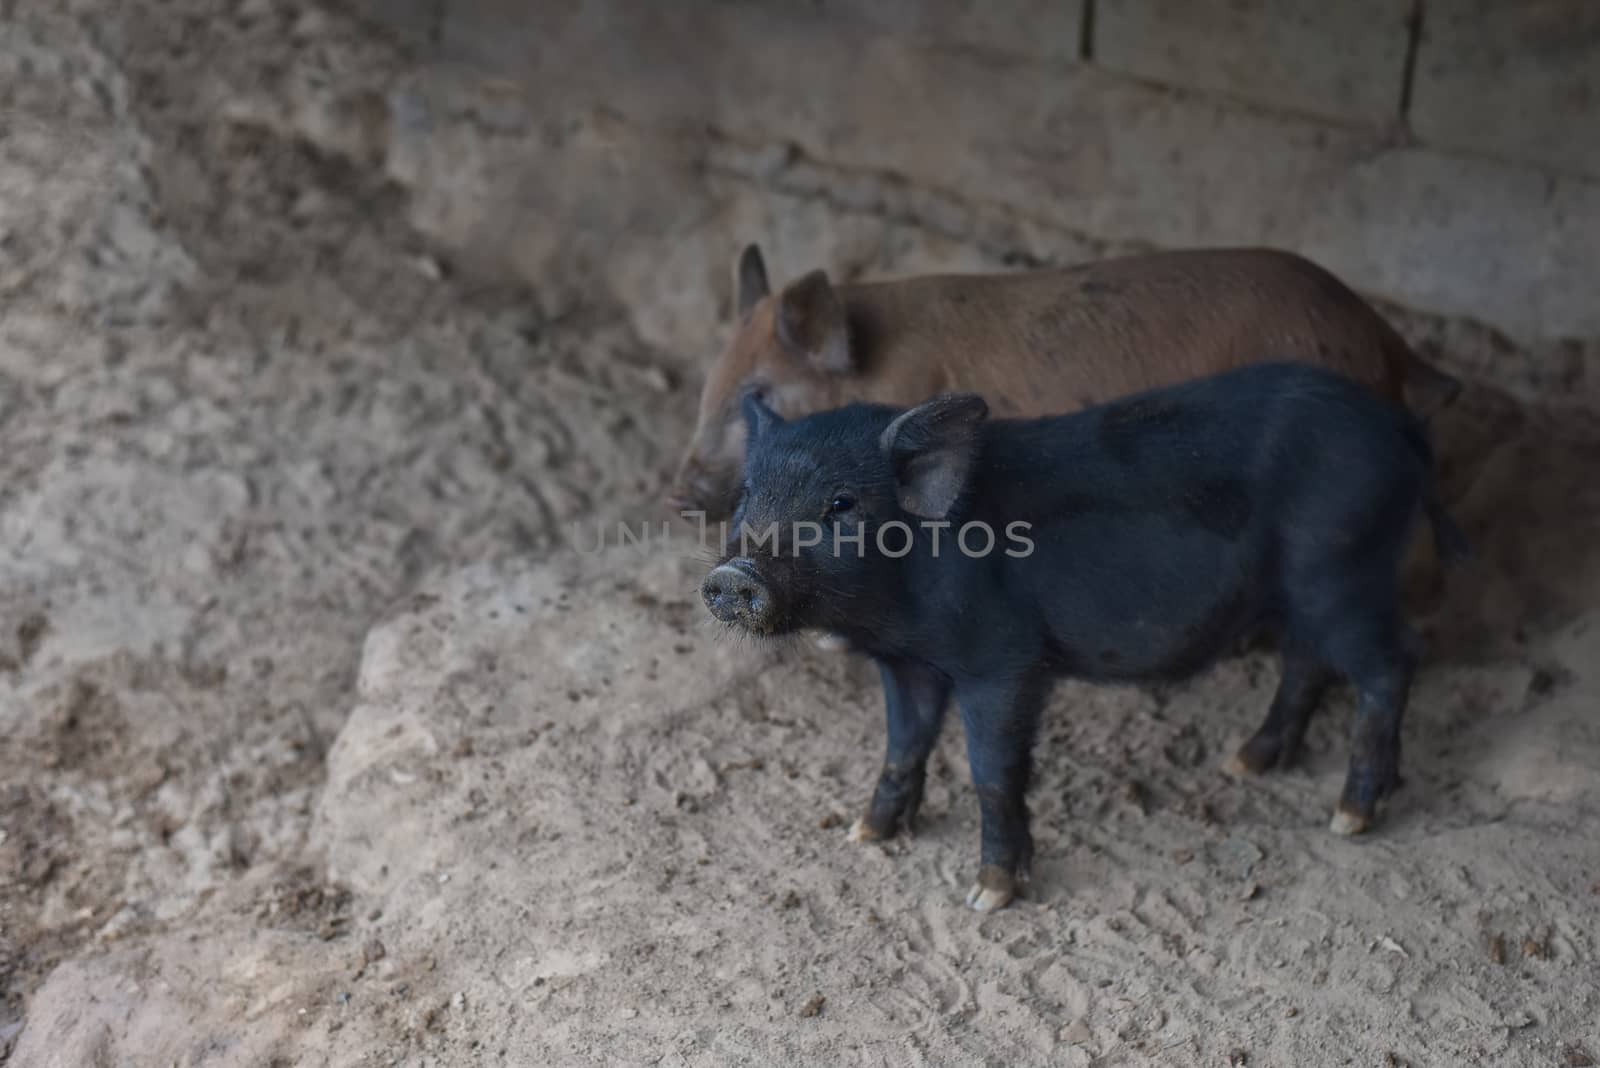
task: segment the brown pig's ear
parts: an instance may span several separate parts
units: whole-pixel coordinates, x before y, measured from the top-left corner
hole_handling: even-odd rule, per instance
[[[789,352],[806,359],[817,369],[827,373],[842,374],[851,370],[853,365],[848,324],[845,309],[823,270],[815,270],[796,280],[781,291],[776,324],[778,340]]]
[[[745,421],[747,430],[747,443],[755,442],[773,427],[782,425],[786,422],[764,402],[758,390],[747,390],[741,400],[741,413]]]
[[[770,293],[768,278],[762,254],[756,244],[750,244],[745,247],[738,261],[737,276],[737,296],[738,312],[741,318],[746,318],[756,303]]]
[[[966,486],[979,451],[982,424],[988,413],[986,402],[977,394],[946,394],[931,399],[897,416],[880,436],[880,446],[894,468],[898,500],[902,508],[917,517],[943,519],[955,505]]]

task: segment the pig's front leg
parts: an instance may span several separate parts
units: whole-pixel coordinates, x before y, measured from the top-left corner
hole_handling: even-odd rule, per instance
[[[849,840],[862,841],[892,837],[900,828],[911,829],[921,803],[927,762],[939,736],[951,685],[942,675],[921,664],[900,660],[878,660],[885,696],[888,740],[885,760],[868,810],[850,829]]]
[[[1033,849],[1025,798],[1031,770],[1031,753],[1039,717],[1040,699],[1031,687],[987,683],[958,691],[972,774],[981,809],[981,864],[978,879],[967,896],[967,903],[980,912],[992,911],[1009,904],[1029,875]]]

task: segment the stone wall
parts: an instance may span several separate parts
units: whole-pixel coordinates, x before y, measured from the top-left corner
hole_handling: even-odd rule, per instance
[[[1269,244],[1314,257],[1372,297],[1428,315],[1468,320],[1538,353],[1544,366],[1516,375],[1542,392],[1593,388],[1600,302],[1600,5],[1586,0],[1276,0],[881,0],[630,3],[623,0],[363,0],[369,19],[406,42],[431,75],[394,91],[390,173],[417,194],[417,222],[468,257],[509,264],[531,280],[562,273],[580,287],[603,285],[632,306],[645,337],[669,347],[700,347],[728,301],[728,270],[740,243],[760,239],[785,277],[820,264],[841,275],[1064,262],[1141,247]],[[464,122],[484,135],[471,143],[450,126]],[[1455,365],[1471,374],[1483,361],[1463,355]]]

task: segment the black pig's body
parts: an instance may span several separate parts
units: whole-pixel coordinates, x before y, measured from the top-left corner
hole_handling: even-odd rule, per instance
[[[986,423],[968,498],[942,539],[938,558],[920,550],[899,561],[893,611],[839,628],[862,652],[930,659],[949,673],[978,675],[1020,661],[1089,680],[1182,678],[1208,665],[1223,648],[1262,624],[1288,624],[1295,633],[1322,629],[1295,609],[1342,598],[1345,586],[1375,586],[1371,617],[1393,615],[1394,573],[1430,479],[1428,453],[1403,414],[1329,376],[1270,366],[1263,371],[1225,375],[1066,417]],[[998,533],[996,551],[973,559],[954,544],[955,528],[976,520]],[[1019,558],[1003,550],[1020,547],[1003,532],[1020,519],[1034,551]],[[975,551],[987,540],[975,529],[967,541]],[[1300,588],[1323,577],[1331,587]]]
[[[776,521],[785,529],[774,551],[742,558],[708,578],[707,600],[718,614],[762,632],[827,627],[879,662],[886,690],[889,736],[887,759],[871,806],[852,834],[859,839],[890,835],[915,816],[924,772],[951,691],[959,701],[983,817],[983,868],[969,901],[982,909],[1003,905],[1028,867],[1032,847],[1023,800],[1041,697],[1052,676],[1128,681],[1181,678],[1202,669],[1248,633],[1266,625],[1280,633],[1285,675],[1266,721],[1236,758],[1247,770],[1261,770],[1291,758],[1322,689],[1335,676],[1351,679],[1361,695],[1350,772],[1333,825],[1345,834],[1364,829],[1396,779],[1400,725],[1414,657],[1398,611],[1398,570],[1419,510],[1445,523],[1432,501],[1431,457],[1423,432],[1407,413],[1346,379],[1308,367],[1268,364],[1162,389],[1072,415],[1024,421],[987,421],[977,398],[939,398],[908,412],[861,404],[785,423],[752,401],[746,496],[737,519],[758,530]],[[787,526],[806,519],[822,523],[822,544],[799,549]],[[915,529],[912,551],[895,559],[905,537],[878,530],[896,519]],[[718,574],[749,577],[736,604],[714,580]]]

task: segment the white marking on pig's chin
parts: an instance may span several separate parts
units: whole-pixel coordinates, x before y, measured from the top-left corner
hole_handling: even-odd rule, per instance
[[[829,653],[845,653],[850,651],[851,647],[849,640],[841,635],[828,632],[821,632],[814,635],[814,643],[817,649]]]

